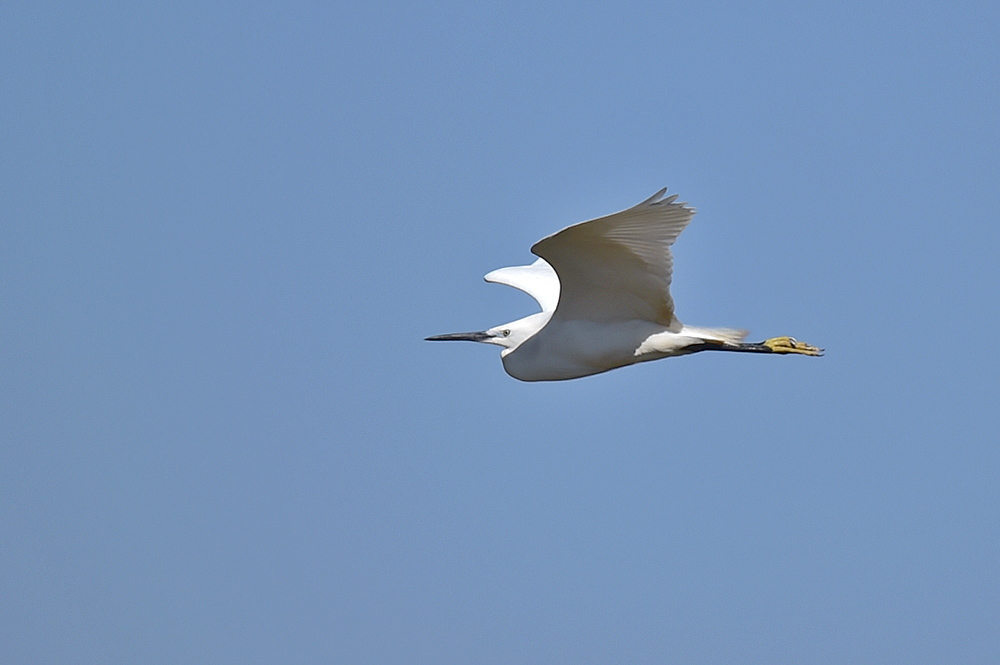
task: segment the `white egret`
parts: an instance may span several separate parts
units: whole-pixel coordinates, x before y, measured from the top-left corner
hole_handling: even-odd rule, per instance
[[[696,212],[674,195],[664,199],[665,188],[641,203],[621,212],[568,227],[537,242],[530,250],[539,257],[532,265],[502,268],[485,275],[486,281],[508,285],[530,294],[543,311],[484,331],[438,335],[426,338],[430,341],[465,340],[504,346],[501,357],[506,373],[521,381],[548,381],[573,379],[640,362],[710,350],[778,354],[822,355],[822,350],[786,336],[771,338],[759,343],[745,343],[746,330],[692,327],[682,324],[674,314],[674,304],[669,291],[673,263],[670,247]]]

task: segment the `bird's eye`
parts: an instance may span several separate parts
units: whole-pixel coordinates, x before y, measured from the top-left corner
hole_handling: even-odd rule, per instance
[[[510,331],[509,329],[505,329],[502,334],[503,334],[504,337],[506,337],[510,335]]]

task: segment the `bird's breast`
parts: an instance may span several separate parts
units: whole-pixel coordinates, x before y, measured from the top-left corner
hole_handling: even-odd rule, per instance
[[[553,320],[540,331],[502,358],[505,371],[514,378],[525,381],[546,381],[571,379],[599,373],[640,361],[635,352],[650,335],[663,330],[662,326],[643,321],[610,323],[587,321],[563,321]]]

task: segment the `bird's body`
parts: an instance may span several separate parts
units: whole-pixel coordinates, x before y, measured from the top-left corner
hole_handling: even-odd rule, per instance
[[[732,333],[722,331],[683,329],[679,332],[673,332],[656,323],[638,320],[623,321],[611,326],[605,323],[578,319],[558,322],[551,321],[515,348],[501,352],[503,366],[508,374],[523,381],[538,381],[576,378],[628,365],[692,352],[708,339],[720,339],[728,335],[731,340],[740,340],[740,330]]]
[[[683,203],[675,203],[676,195],[663,199],[665,189],[640,204],[622,212],[571,226],[536,243],[531,251],[540,257],[533,265],[498,269],[486,275],[486,280],[521,289],[537,300],[543,311],[487,331],[433,336],[427,340],[469,340],[504,346],[501,356],[507,374],[524,381],[545,381],[577,378],[636,363],[706,350],[820,355],[822,351],[788,337],[773,338],[758,344],[743,343],[747,331],[722,328],[696,328],[683,325],[674,315],[674,304],[669,292],[672,273],[671,246],[695,212]]]

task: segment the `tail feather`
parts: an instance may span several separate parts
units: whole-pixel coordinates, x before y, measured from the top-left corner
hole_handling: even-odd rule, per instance
[[[698,338],[706,341],[719,342],[729,345],[738,345],[747,337],[749,331],[741,329],[719,328],[696,328],[684,326],[680,334]]]

